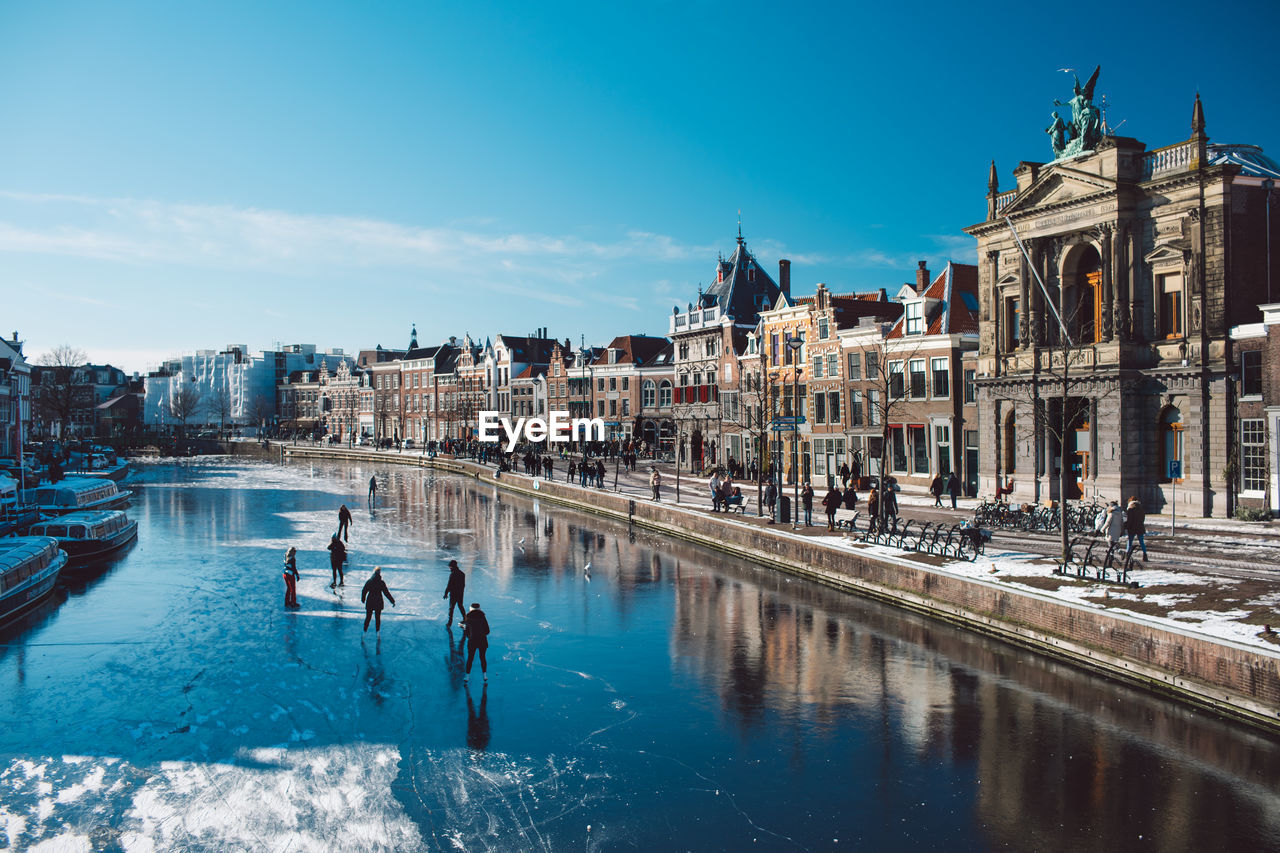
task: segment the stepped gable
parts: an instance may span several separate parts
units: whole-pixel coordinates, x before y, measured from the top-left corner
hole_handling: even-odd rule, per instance
[[[976,265],[948,262],[947,266],[920,295],[926,300],[926,322],[925,335],[974,334],[978,334],[978,302],[977,298],[978,270]],[[905,316],[901,316],[887,335],[888,339],[902,338]],[[915,285],[909,283],[905,286],[914,289]]]
[[[780,287],[746,248],[744,238],[739,234],[735,251],[729,258],[718,261],[716,281],[701,293],[698,304],[699,308],[719,307],[732,318],[735,324],[754,328],[758,320],[759,310],[771,308],[782,291]]]

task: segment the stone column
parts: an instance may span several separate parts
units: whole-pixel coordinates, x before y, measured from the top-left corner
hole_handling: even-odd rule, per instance
[[[999,250],[991,250],[986,253],[988,264],[988,282],[984,290],[986,314],[980,320],[990,323],[989,328],[993,329],[992,352],[997,358],[1004,352],[1002,335],[1004,322],[1002,301],[999,285]]]
[[[1127,290],[1127,326],[1130,340],[1143,340],[1142,319],[1138,310],[1137,296],[1139,292],[1140,259],[1137,230],[1136,225],[1130,225],[1126,245],[1128,279]]]
[[[1122,341],[1128,340],[1127,327],[1127,313],[1125,309],[1127,273],[1125,266],[1127,259],[1123,244],[1127,237],[1127,226],[1116,224],[1113,228],[1113,235],[1110,242],[1112,273],[1111,277],[1112,289],[1112,337]]]
[[[1098,229],[1102,243],[1101,260],[1101,270],[1102,274],[1099,313],[1101,327],[1098,331],[1098,339],[1102,341],[1111,341],[1114,336],[1114,327],[1112,321],[1112,315],[1114,303],[1114,272],[1113,243],[1114,223],[1103,223]]]
[[[1032,272],[1026,255],[1021,255],[1020,260],[1020,327],[1018,331],[1018,338],[1021,345],[1025,347],[1031,342],[1031,330],[1034,326],[1034,315],[1031,302],[1032,297],[1030,283]],[[1024,241],[1028,254],[1034,255],[1036,241]]]

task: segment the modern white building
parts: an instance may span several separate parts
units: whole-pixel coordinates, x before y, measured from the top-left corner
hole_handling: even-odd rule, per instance
[[[355,361],[340,348],[322,351],[312,344],[297,344],[279,349],[250,354],[246,345],[227,345],[223,350],[201,350],[166,361],[146,378],[143,420],[146,427],[163,429],[174,425],[174,403],[178,388],[185,383],[196,388],[194,411],[186,420],[186,426],[219,425],[257,426],[271,421],[276,415],[276,385],[294,371],[318,370],[322,362],[333,372],[343,361],[351,368]]]

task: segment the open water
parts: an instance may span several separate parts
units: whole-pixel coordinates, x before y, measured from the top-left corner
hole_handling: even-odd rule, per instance
[[[383,467],[278,466],[206,459],[143,466],[131,483],[140,541],[0,638],[0,850],[810,850],[1259,851],[1280,849],[1280,745],[1258,734],[962,631],[662,538],[450,477]],[[443,594],[450,557],[468,572],[468,601],[481,602],[492,626],[489,682],[461,680],[458,630],[445,631]],[[343,501],[355,512],[346,587],[331,591],[326,546]],[[363,633],[359,588],[378,564],[398,604],[385,612],[381,634]],[[289,544],[299,548],[299,611],[283,608],[282,557]],[[382,484],[375,505],[365,502],[371,471]]]

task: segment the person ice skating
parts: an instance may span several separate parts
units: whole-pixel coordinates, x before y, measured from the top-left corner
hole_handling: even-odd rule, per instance
[[[380,574],[381,568],[375,567],[373,574],[363,587],[361,595],[361,599],[366,608],[366,616],[363,629],[366,633],[372,616],[375,620],[375,631],[380,633],[380,618],[383,607],[383,595],[395,606],[395,601]]]
[[[482,674],[487,682],[487,662],[486,655],[490,630],[486,617],[478,603],[472,603],[470,611],[466,615],[463,621],[465,634],[468,640],[468,653],[464,681],[468,681],[476,653],[479,652]]]
[[[370,502],[376,499],[377,484],[376,481],[376,475],[370,476],[369,485],[368,498]]]
[[[327,547],[330,552],[330,556],[332,576],[331,588],[335,588],[340,585],[344,585],[343,566],[347,559],[347,550],[336,532]]]
[[[299,576],[296,566],[296,548],[290,547],[286,553],[284,561],[283,575],[286,587],[285,596],[285,607],[299,607],[296,596],[296,583]]]
[[[338,513],[339,525],[339,533],[342,537],[344,541],[349,541],[349,528],[352,522],[352,515],[349,509],[344,504],[340,506]]]
[[[459,567],[457,561],[452,559],[449,563],[450,574],[443,597],[448,598],[449,602],[446,627],[450,627],[452,623],[453,613],[455,605],[459,613],[460,622],[465,625],[466,611],[464,604],[465,574]]]

